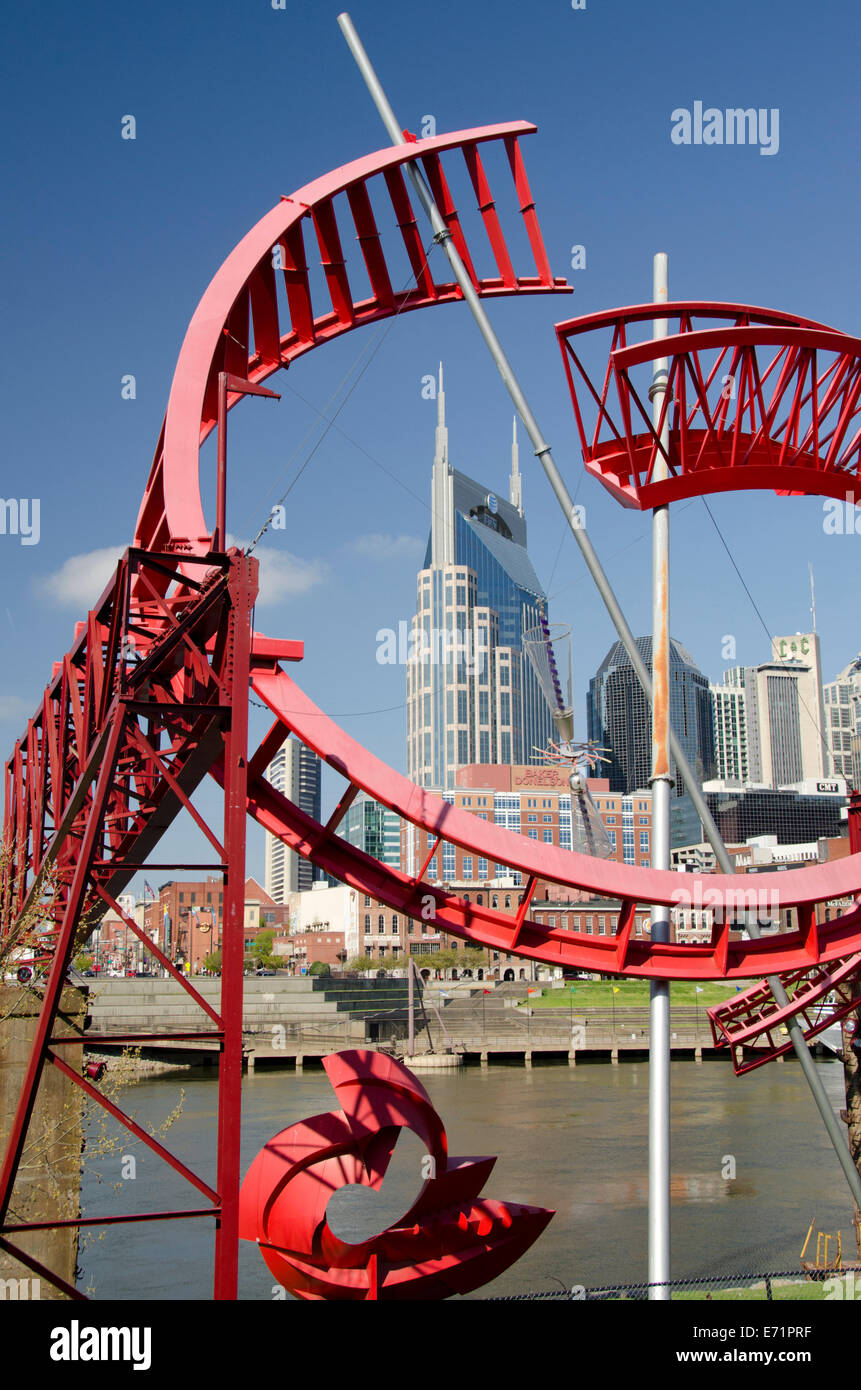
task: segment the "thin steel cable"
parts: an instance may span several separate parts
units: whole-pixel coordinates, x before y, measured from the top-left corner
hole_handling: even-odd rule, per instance
[[[772,646],[774,638],[742,574],[719,525],[710,508],[706,498],[702,495],[701,500],[714,527],[739,580]],[[815,727],[821,743],[827,747],[826,738],[818,719],[809,708],[799,691],[799,700],[807,715]],[[782,666],[789,671],[793,669],[787,661],[778,658],[774,663]]]
[[[362,711],[326,713],[325,717],[333,719],[343,719],[369,716],[378,714],[398,711],[406,708],[406,701],[394,706],[378,708]],[[270,714],[272,713],[268,706],[249,696],[249,702],[256,707]],[[284,710],[284,714],[298,713],[299,711]]]
[[[339,424],[332,425],[340,435],[420,504],[426,511],[430,512],[430,506],[427,500],[416,493],[395,473],[389,469],[363,445],[344,430]],[[322,419],[326,419],[325,412],[315,405],[288,383],[288,388],[295,397],[307,407],[313,411]]]
[[[375,340],[361,349],[327,404],[334,400],[357,367],[364,355],[367,359],[332,417],[322,416],[326,421],[325,428],[287,489],[270,510],[266,520],[244,553],[251,554],[259,541],[271,524],[275,507],[282,505],[312,460],[361,380],[405,306],[404,293],[418,276],[412,275],[405,283],[400,293],[401,302],[395,314],[386,320]],[[422,269],[428,264],[430,254],[436,243],[433,237],[424,250]]]

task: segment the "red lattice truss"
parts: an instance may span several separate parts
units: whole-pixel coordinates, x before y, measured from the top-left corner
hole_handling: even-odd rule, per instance
[[[789,1019],[796,1018],[807,1040],[811,1040],[826,1029],[861,1007],[861,955],[854,955],[834,968],[819,966],[811,970],[800,970],[784,973],[781,979],[788,996],[788,1005],[780,1006],[775,999],[768,981],[764,980],[734,998],[708,1010],[715,1046],[730,1046],[735,1072],[739,1075],[759,1067],[792,1050],[793,1045],[786,1026]]]
[[[571,320],[556,326],[586,467],[624,505],[643,509],[701,494],[740,489],[772,489],[781,494],[812,494],[844,499],[857,487],[861,439],[861,342],[813,321],[751,306],[703,302],[632,306]],[[653,424],[649,390],[657,360],[668,359],[667,387],[657,425]],[[597,334],[601,340],[601,372],[589,371]],[[651,331],[656,321],[667,320],[668,336],[655,341]],[[664,456],[670,475],[663,481],[654,479],[655,465]],[[670,430],[666,451],[660,441],[666,424]]]

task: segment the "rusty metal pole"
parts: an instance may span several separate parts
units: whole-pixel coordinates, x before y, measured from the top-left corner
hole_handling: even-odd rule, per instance
[[[221,1017],[224,1035],[219,1063],[218,1134],[217,1139],[217,1185],[220,1207],[215,1240],[214,1299],[236,1300],[238,1285],[239,1197],[240,1177],[241,1097],[243,1054],[243,993],[245,874],[248,766],[248,694],[251,651],[251,618],[258,591],[258,561],[242,553],[231,560],[229,590],[231,602],[230,641],[232,648],[229,728],[225,734],[224,825],[225,876],[223,894],[222,929]]]
[[[648,1274],[650,1300],[670,1300],[670,982],[657,979],[650,984]],[[653,511],[652,732],[652,819],[651,862],[653,868],[667,871],[671,868],[670,803],[673,783],[670,756],[669,505],[663,505]],[[665,452],[669,441],[669,411],[664,404],[667,390],[668,360],[657,358],[650,393],[653,410],[653,424]],[[664,905],[653,905],[651,912],[651,941],[668,942],[670,938],[670,909]],[[654,258],[654,302],[668,301],[667,255],[659,252]],[[659,451],[655,466],[655,481],[663,480],[669,472],[664,454]],[[667,336],[667,319],[654,321],[653,335],[656,340]]]

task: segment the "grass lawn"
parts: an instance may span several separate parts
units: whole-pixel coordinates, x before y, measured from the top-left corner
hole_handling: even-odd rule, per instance
[[[559,988],[543,989],[541,995],[530,994],[528,1001],[530,1008],[567,1008],[575,1010],[591,1007],[605,1007],[646,1006],[649,1002],[649,980],[618,979],[614,981],[574,981]],[[735,983],[719,982],[701,982],[697,994],[695,982],[671,982],[671,1004],[692,1006],[696,1003],[704,1007],[721,1002],[739,992]],[[750,982],[739,982],[740,989],[745,989]]]
[[[700,1288],[687,1290],[679,1288],[672,1289],[671,1297],[673,1301],[768,1301],[764,1280],[747,1287],[721,1288],[705,1285]],[[834,1288],[826,1283],[806,1280],[771,1280],[771,1301],[822,1301],[827,1297],[834,1298]],[[627,1301],[633,1296],[620,1294],[610,1301]]]
[[[764,1281],[748,1287],[716,1289],[702,1289],[687,1291],[673,1289],[672,1300],[705,1301],[710,1293],[711,1301],[766,1301],[767,1296]],[[824,1282],[805,1280],[772,1280],[771,1285],[771,1296],[773,1301],[822,1301],[829,1293],[833,1298],[833,1288],[827,1288]]]

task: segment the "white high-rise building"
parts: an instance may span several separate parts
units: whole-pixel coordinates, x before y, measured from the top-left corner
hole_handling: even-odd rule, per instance
[[[818,781],[830,775],[818,635],[813,633],[773,638],[772,660],[755,667],[737,667],[725,672],[722,685],[712,687],[719,778],[775,788],[795,786],[803,782]]]
[[[714,732],[714,744],[716,771],[715,776],[719,779],[747,783],[755,780],[752,775],[747,713],[748,701],[744,686],[711,685]]]
[[[738,780],[743,783],[760,784],[764,782],[763,776],[757,691],[757,673],[754,667],[736,667],[725,671],[722,686],[712,688],[716,691],[730,691],[741,705],[743,713],[737,713],[735,717],[739,743],[737,747],[730,747],[732,724],[723,720],[723,755],[718,760],[718,765],[728,769],[718,775],[726,779]],[[747,770],[738,774],[729,771],[731,767]],[[716,756],[718,742],[716,733]]]
[[[321,767],[318,755],[291,736],[285,742],[267,769],[265,775],[268,781],[279,791],[316,821],[320,821],[321,781]],[[315,876],[314,865],[287,847],[279,838],[266,831],[265,842],[265,889],[277,904],[286,904],[288,894],[311,889]]]
[[[823,697],[819,635],[813,632],[773,638],[773,662],[780,663],[795,675],[798,707],[798,733],[801,749],[801,777],[778,780],[775,775],[770,784],[777,786],[810,779],[819,780],[827,777],[829,760]],[[774,751],[772,755],[774,771],[779,767],[778,747],[779,735],[772,740]],[[764,720],[760,719],[761,735],[765,746]]]
[[[828,743],[830,763],[829,776],[845,777],[855,788],[861,786],[861,770],[858,766],[858,736],[861,732],[861,653],[832,681],[825,685],[823,689],[826,734]],[[856,751],[853,763],[853,743]]]

